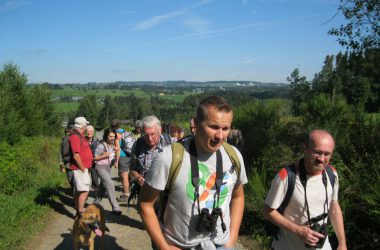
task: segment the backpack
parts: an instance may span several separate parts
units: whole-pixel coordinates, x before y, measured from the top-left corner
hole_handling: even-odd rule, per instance
[[[142,154],[146,147],[145,146],[144,137],[139,137],[134,144],[133,154],[135,159],[139,158],[137,157]],[[172,143],[171,137],[168,134],[164,133],[161,134],[163,138],[163,144],[162,142],[163,147],[173,144]],[[160,142],[159,143],[161,142],[162,138],[160,138]]]
[[[296,171],[295,164],[291,164],[291,165],[285,167],[285,168],[287,172],[288,182],[288,186],[284,199],[281,204],[277,210],[281,215],[283,214],[285,210],[289,203],[294,191],[296,179]],[[276,239],[278,239],[278,237],[279,227],[273,223],[268,220],[265,226],[265,230],[268,234]],[[330,165],[326,165],[326,172],[331,184],[332,188],[334,188],[336,178]]]
[[[82,140],[83,140],[81,135],[77,131],[73,130],[71,134],[66,136],[62,138],[61,145],[61,155],[64,162],[65,163],[67,163],[71,161],[72,155],[71,149],[69,141],[69,137],[73,134],[76,134],[80,139],[81,145],[82,147]]]
[[[123,132],[121,140],[121,145],[120,147],[126,155],[127,157],[131,157],[132,153],[132,149],[133,145],[136,140],[133,133],[125,131],[126,132]]]
[[[63,162],[65,163],[70,162],[71,157],[70,154],[69,136],[70,135],[67,135],[63,137],[61,141],[60,150]]]

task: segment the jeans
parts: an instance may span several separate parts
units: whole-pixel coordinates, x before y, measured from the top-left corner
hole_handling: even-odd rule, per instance
[[[111,177],[111,168],[108,166],[100,166],[102,167],[97,166],[96,169],[97,174],[101,181],[101,183],[107,191],[109,200],[111,204],[113,211],[119,211],[121,210],[119,205],[116,199],[115,188],[114,182],[113,181]],[[102,197],[104,194],[104,189],[100,188],[99,192],[99,196]]]

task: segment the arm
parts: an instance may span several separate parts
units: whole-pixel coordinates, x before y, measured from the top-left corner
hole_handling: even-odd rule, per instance
[[[233,189],[232,197],[230,207],[230,214],[231,218],[230,227],[230,237],[228,242],[225,246],[225,248],[230,248],[237,244],[236,243],[238,238],[239,231],[244,210],[244,192],[243,185],[239,183],[239,186]]]
[[[114,166],[117,167],[118,167],[118,163],[120,158],[120,150],[121,150],[119,142],[120,140],[121,139],[117,138],[114,143],[115,147],[114,149],[115,151],[115,159]]]
[[[292,222],[287,219],[275,209],[274,209],[270,207],[266,204],[264,204],[263,213],[264,217],[271,221],[273,223],[280,227],[293,233],[299,236],[306,243],[311,246],[316,246],[316,245],[319,240],[319,238],[324,238],[324,235],[314,231],[309,228],[308,226],[298,225]]]
[[[145,224],[147,230],[153,242],[158,249],[179,249],[169,245],[165,239],[160,227],[159,222],[153,207],[160,194],[161,191],[155,189],[151,187],[146,183],[142,188],[139,195],[140,214]]]
[[[104,152],[100,155],[98,155],[93,158],[94,161],[97,161],[108,158],[112,153],[110,152]]]
[[[73,160],[74,159],[76,163],[76,167],[77,165],[79,169],[83,172],[85,171],[85,167],[84,167],[80,156],[79,153],[75,153],[73,156]]]
[[[145,180],[143,176],[141,175],[136,171],[135,170],[131,170],[130,172],[130,176],[135,180],[136,180],[139,185],[142,186],[143,186]]]
[[[135,180],[136,180],[139,185],[142,186],[144,182],[144,179],[140,174],[138,170],[139,170],[139,165],[137,157],[135,150],[135,147],[136,143],[135,143],[133,148],[132,151],[130,171],[130,176]]]
[[[347,249],[346,242],[344,225],[342,212],[339,204],[337,200],[332,200],[331,202],[331,206],[329,212],[329,217],[335,233],[338,239],[339,244],[337,249],[340,250],[345,250]]]

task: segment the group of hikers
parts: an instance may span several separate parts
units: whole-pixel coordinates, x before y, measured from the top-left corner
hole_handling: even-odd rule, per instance
[[[153,249],[235,249],[237,242],[244,209],[244,186],[248,181],[244,161],[239,149],[243,146],[241,135],[239,130],[232,130],[233,112],[227,101],[220,96],[209,96],[202,100],[197,108],[195,116],[190,122],[191,135],[173,139],[168,133],[163,133],[160,121],[156,116],[150,115],[136,122],[134,131],[126,131],[122,128],[119,120],[112,120],[109,127],[104,131],[103,139],[99,141],[94,137],[94,130],[85,117],[77,117],[68,132],[69,157],[62,157],[62,169],[66,169],[66,174],[74,192],[74,204],[78,217],[83,212],[92,183],[95,195],[95,202],[99,202],[106,191],[112,207],[112,214],[122,215],[118,202],[125,201],[132,194],[131,187],[138,189],[140,215],[151,238]],[[338,239],[338,249],[347,249],[344,228],[342,212],[338,201],[338,175],[335,169],[329,164],[335,145],[332,135],[324,130],[312,130],[308,135],[304,143],[304,156],[294,163],[280,170],[273,180],[264,205],[263,213],[270,223],[268,227],[273,235],[272,249],[306,249],[310,248],[331,249],[328,237],[328,228],[331,223]],[[114,184],[111,177],[112,166],[117,166],[124,193],[116,199]]]

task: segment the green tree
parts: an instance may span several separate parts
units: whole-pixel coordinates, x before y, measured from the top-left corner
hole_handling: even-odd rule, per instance
[[[25,134],[29,136],[36,135],[50,135],[57,134],[57,129],[60,125],[60,121],[57,114],[55,113],[53,105],[51,98],[51,93],[50,89],[47,84],[33,86],[32,88],[28,93],[28,107],[24,107],[28,110],[27,118],[28,122],[28,128]]]
[[[100,111],[100,106],[97,97],[94,95],[88,95],[83,98],[80,102],[80,104],[78,108],[76,116],[84,116],[92,124],[96,126],[98,119],[98,118]]]
[[[265,101],[254,101],[241,106],[234,111],[234,126],[242,131],[244,138],[243,154],[247,168],[253,164],[257,167],[264,167],[260,162],[263,157],[264,153],[278,144],[277,135],[281,128],[281,122],[280,118],[286,109],[283,101],[277,100],[269,100]]]
[[[4,140],[13,143],[17,142],[23,134],[24,135],[27,128],[26,120],[25,118],[27,114],[25,107],[26,107],[27,100],[25,87],[27,82],[27,78],[25,74],[21,73],[16,65],[9,63],[11,64],[5,64],[2,71],[0,71],[0,127],[2,128],[0,131],[0,140]]]
[[[292,110],[295,115],[299,115],[300,112],[299,109],[300,104],[305,101],[310,91],[310,84],[306,79],[306,77],[302,76],[300,76],[300,73],[298,68],[297,68],[291,73],[290,77],[287,77],[287,80],[290,84],[292,91],[292,95],[291,93],[293,103],[292,104]]]
[[[334,58],[336,58],[332,55],[328,55],[325,59],[324,65],[319,73],[316,74],[312,82],[312,86],[313,92],[329,94],[332,98],[334,100],[336,95],[341,93],[341,86],[342,82],[337,77],[334,65]],[[338,55],[337,58],[338,60]]]
[[[340,0],[340,5],[338,10],[344,15],[348,23],[342,25],[338,28],[332,28],[329,32],[330,35],[337,36],[339,43],[343,46],[356,52],[361,52],[373,48],[380,48],[380,5],[378,0]]]
[[[347,104],[344,97],[339,96],[334,100],[332,100],[331,96],[323,93],[310,97],[306,102],[302,103],[300,108],[301,114],[304,119],[304,123],[307,128],[314,129],[318,128],[321,129],[326,129],[332,131],[339,130],[344,123],[351,117],[351,109]]]
[[[104,128],[109,126],[111,120],[115,118],[119,118],[117,116],[117,106],[111,97],[112,96],[106,95],[103,102],[103,105],[100,111],[97,122],[97,127]]]

